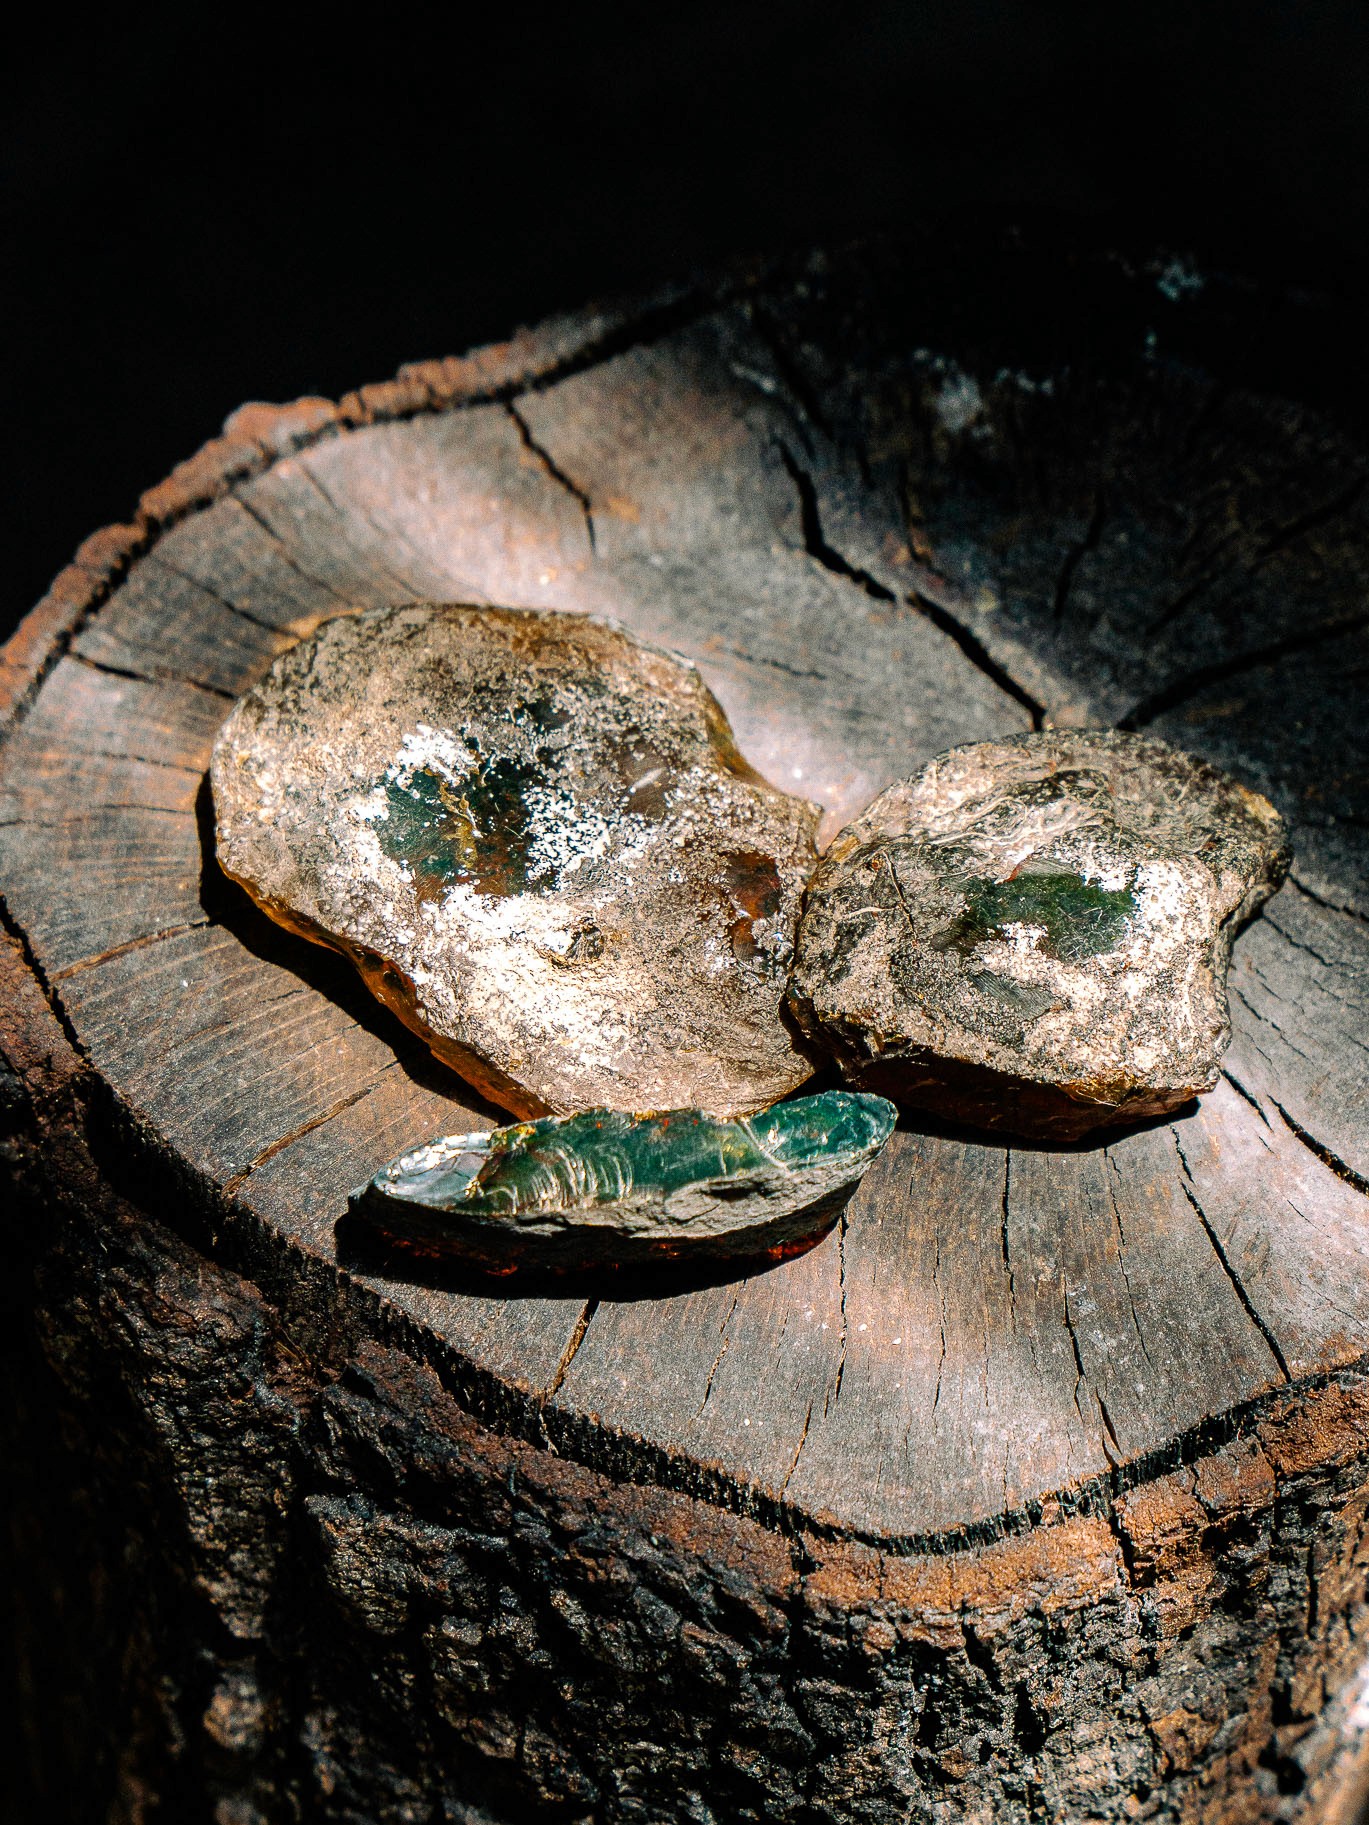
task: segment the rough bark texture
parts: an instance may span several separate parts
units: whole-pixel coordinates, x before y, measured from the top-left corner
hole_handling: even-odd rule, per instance
[[[1011,249],[967,275],[882,252],[755,274],[614,318],[567,323],[349,398],[236,414],[225,437],[144,499],[136,524],[90,540],[5,654],[9,720],[0,766],[6,1148],[15,1174],[9,1290],[22,1343],[11,1457],[32,1467],[18,1512],[20,1640],[36,1814],[140,1819],[941,1821],[1062,1817],[1250,1820],[1329,1803],[1346,1684],[1364,1655],[1369,1281],[1363,680],[1369,548],[1361,443],[1313,412],[1195,370],[1238,349],[1241,295],[1210,287],[1191,308],[1112,264],[1052,273]],[[826,807],[826,834],[942,747],[1053,721],[1150,727],[1264,790],[1293,825],[1294,877],[1236,945],[1228,1075],[1198,1110],[1102,1147],[1057,1151],[900,1130],[825,1244],[770,1273],[641,1298],[490,1298],[448,1278],[341,1268],[333,1234],[349,1189],[422,1132],[456,1131],[474,1108],[338,961],[269,925],[213,869],[203,771],[228,703],[294,639],[338,608],[416,597],[603,611],[697,660],[754,765]],[[1085,326],[1105,320],[1115,346],[1084,360]],[[965,316],[964,298],[1000,300],[993,323]],[[1186,358],[1154,359],[1155,319]]]

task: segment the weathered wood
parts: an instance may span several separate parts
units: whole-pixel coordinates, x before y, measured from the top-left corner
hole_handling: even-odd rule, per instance
[[[1135,342],[1095,362],[1034,347],[1006,255],[993,328],[958,329],[949,291],[896,255],[854,256],[547,333],[350,398],[236,415],[225,438],[148,497],[135,527],[87,550],[7,654],[12,711],[0,760],[0,861],[10,925],[5,1054],[52,1397],[106,1501],[81,1519],[83,1556],[109,1566],[143,1536],[171,1542],[125,1612],[92,1595],[93,1656],[115,1681],[122,1627],[140,1723],[84,1702],[109,1751],[98,1794],[198,1795],[271,1816],[281,1788],[324,1817],[871,1818],[1281,1816],[1320,1766],[1315,1718],[1363,1649],[1369,1323],[1369,1001],[1362,679],[1369,538],[1362,444],[1309,411],[1148,353],[1149,280],[1075,272],[1025,311],[1086,316],[1100,286]],[[775,1271],[647,1298],[587,1285],[570,1297],[497,1298],[450,1275],[338,1262],[334,1227],[351,1189],[406,1144],[494,1118],[328,956],[271,927],[214,869],[203,770],[227,705],[296,637],[339,609],[415,596],[597,611],[696,659],[760,771],[825,805],[825,833],[948,744],[1055,722],[1125,721],[1207,755],[1268,793],[1294,825],[1294,878],[1236,946],[1228,1076],[1195,1112],[1097,1147],[1051,1150],[905,1126],[824,1244]]]

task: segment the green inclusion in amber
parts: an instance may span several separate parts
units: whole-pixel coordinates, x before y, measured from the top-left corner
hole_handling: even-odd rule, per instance
[[[615,1204],[632,1194],[663,1199],[692,1185],[707,1189],[715,1196],[741,1195],[755,1181],[827,1166],[839,1178],[844,1165],[856,1169],[885,1143],[895,1124],[896,1110],[883,1097],[834,1091],[778,1104],[750,1118],[719,1120],[692,1109],[644,1115],[598,1110],[516,1124],[489,1133],[451,1137],[401,1156],[377,1174],[372,1187],[387,1197],[460,1214],[499,1217]]]
[[[964,885],[964,911],[932,941],[933,948],[968,955],[985,939],[1006,935],[1005,928],[1017,922],[1045,930],[1037,948],[1061,961],[1074,962],[1117,948],[1139,907],[1131,890],[1102,888],[1071,871],[1023,873],[1003,882],[972,878]]]
[[[416,768],[407,782],[391,777],[384,784],[388,816],[376,824],[381,849],[390,859],[409,866],[421,899],[436,899],[457,882],[469,882],[477,892],[504,895],[523,893],[529,888],[528,852],[533,816],[523,796],[526,788],[545,777],[538,768],[510,757],[498,756],[483,761],[457,786],[427,768]]]

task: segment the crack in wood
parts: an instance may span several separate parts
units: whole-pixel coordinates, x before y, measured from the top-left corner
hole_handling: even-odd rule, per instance
[[[1369,1179],[1358,1172],[1332,1150],[1314,1136],[1290,1114],[1281,1102],[1271,1097],[1271,1102],[1294,1137],[1339,1178],[1361,1194],[1369,1198]]]
[[[1258,1331],[1271,1353],[1285,1384],[1291,1384],[1294,1378],[1277,1336],[1256,1305],[1197,1196],[1196,1187],[1177,1129],[1170,1129],[1182,1171],[1178,1186],[1198,1218],[1220,1265],[1247,1316]]]
[[[293,555],[286,540],[278,533],[265,516],[244,494],[233,489],[227,497],[262,531],[276,551],[282,563],[303,581],[322,591],[345,608],[351,609],[355,605],[324,580],[305,569]]]
[[[325,1110],[306,1120],[262,1149],[246,1166],[225,1179],[222,1190],[225,1197],[231,1198],[251,1176],[267,1163],[298,1141],[365,1099],[378,1087],[378,1079],[338,1099]],[[380,1067],[383,1072],[395,1067],[397,1060]]]
[[[809,1397],[800,1435],[792,1457],[779,1492],[779,1500],[783,1502],[796,1470],[809,1434],[815,1397]]]
[[[1000,1246],[1003,1265],[1007,1276],[1010,1314],[1015,1328],[1017,1321],[1015,1277],[1010,1251],[1009,1238],[1009,1209],[1011,1174],[1011,1147],[1007,1145],[1004,1149],[1004,1175],[1000,1209]]]
[[[1058,575],[1052,603],[1052,620],[1057,629],[1062,624],[1067,609],[1076,572],[1084,557],[1097,548],[1107,516],[1107,497],[1104,489],[1100,483],[1095,489],[1092,510],[1084,532],[1067,550]]]
[[[279,637],[288,636],[295,630],[289,625],[283,625],[271,621],[236,602],[203,580],[170,561],[159,547],[155,547],[146,554],[143,561],[154,568],[160,568],[199,591],[233,615],[258,628]]]
[[[720,1327],[721,1337],[720,1345],[714,1357],[706,1379],[703,1395],[692,1418],[697,1419],[709,1401],[717,1371],[730,1346],[730,1337],[728,1328],[739,1303],[739,1295],[734,1294],[731,1305]]]
[[[1101,1392],[1094,1390],[1094,1397],[1097,1404],[1104,1429],[1104,1434],[1101,1438],[1105,1455],[1108,1459],[1113,1472],[1119,1468],[1125,1456],[1106,1402]]]
[[[780,382],[803,419],[830,443],[835,443],[834,432],[815,390],[810,385],[784,341],[778,326],[768,313],[761,296],[750,299],[746,307],[750,325],[757,339],[772,362]]]
[[[1352,906],[1330,900],[1309,886],[1296,873],[1290,872],[1286,881],[1301,895],[1327,910],[1344,916],[1361,923],[1369,924],[1369,913]]]
[[[1148,1367],[1154,1369],[1144,1330],[1137,1314],[1132,1286],[1126,1263],[1126,1237],[1116,1193],[1114,1179],[1120,1177],[1119,1169],[1108,1148],[1104,1146],[1102,1153],[1104,1180],[1108,1191],[1114,1225],[1117,1233],[1117,1255],[1118,1265],[1126,1291],[1133,1325]]]
[[[382,526],[361,503],[355,502],[350,512],[360,517],[384,545],[401,540],[422,566],[429,560],[402,529]],[[350,515],[335,499],[302,453],[296,460],[297,471],[337,518],[345,523]],[[402,601],[422,594],[412,580],[402,576],[383,559],[367,552],[368,561],[374,563],[380,572],[403,592]]]
[[[600,1303],[596,1296],[587,1300],[563,1349],[558,1363],[539,1404],[543,1406],[559,1392],[579,1351]]]
[[[89,1064],[89,1051],[79,1035],[61,996],[41,963],[25,928],[13,915],[4,894],[0,890],[0,927],[18,947],[25,966],[31,974],[43,999],[76,1056],[85,1064]]]
[[[215,922],[209,915],[182,922],[123,942],[62,967],[52,973],[51,982],[58,983],[136,951],[195,930],[212,926]]]
[[[1257,553],[1246,574],[1250,573],[1292,545],[1307,533],[1329,523],[1351,509],[1365,493],[1366,477],[1361,474],[1352,479],[1348,485],[1328,500],[1308,510],[1274,531]]]
[[[947,1351],[946,1328],[946,1305],[945,1292],[939,1279],[940,1259],[940,1238],[938,1234],[935,1241],[935,1250],[931,1276],[933,1286],[938,1294],[940,1320],[939,1329],[939,1353],[932,1411],[934,1417],[939,1407],[943,1374]]]
[[[680,296],[643,307],[599,337],[587,341],[581,348],[540,373],[472,397],[463,404],[504,403],[527,394],[545,392],[591,369],[717,315],[759,287],[764,275],[759,273],[709,290],[702,287],[685,290]]]
[[[824,534],[816,485],[811,475],[799,462],[787,445],[776,437],[774,447],[794,486],[798,499],[804,552],[823,568],[853,584],[875,600],[891,604],[897,599],[893,591],[879,581],[869,572],[852,564],[846,557],[828,542]]]
[[[744,663],[768,668],[798,679],[829,680],[831,673],[796,667],[776,658],[755,654],[733,645],[723,645],[718,649]]]
[[[204,769],[177,761],[144,755],[130,750],[120,751],[97,749],[82,749],[82,754],[89,758],[104,759],[120,764],[129,763],[174,771],[198,780],[203,779]]]
[[[1252,1003],[1236,982],[1229,983],[1230,991],[1252,1017],[1278,1034],[1282,1042],[1297,1056],[1303,1059],[1305,1063],[1312,1064],[1311,1058],[1295,1044],[1283,1029],[1267,1014]],[[1257,1044],[1257,1050],[1272,1064],[1265,1052]],[[1263,986],[1269,990],[1269,985],[1260,977]]]
[[[1073,1392],[1074,1403],[1081,1422],[1087,1425],[1079,1398],[1079,1390],[1087,1379],[1078,1338],[1071,1313],[1067,1278],[1062,1271],[1061,1284],[1063,1311],[1063,1323],[1068,1333],[1076,1369],[1076,1380]]]
[[[100,674],[155,686],[168,684],[185,686],[232,704],[236,699],[234,693],[193,678],[174,673],[149,674],[96,659],[72,649],[63,657]]]
[[[1175,596],[1145,625],[1144,633],[1147,640],[1152,639],[1167,628],[1211,586],[1233,573],[1232,567],[1219,564],[1217,560],[1227,549],[1241,539],[1244,530],[1238,526],[1226,533],[1198,562],[1198,575]],[[1176,568],[1181,571],[1188,566],[1186,562],[1198,535],[1196,527],[1175,558]]]
[[[597,551],[596,527],[590,494],[563,470],[545,446],[536,439],[525,417],[511,400],[504,403],[504,410],[515,426],[524,447],[535,459],[546,474],[576,502],[582,515],[590,554],[593,559]]]
[[[62,659],[72,654],[74,644],[101,607],[113,596],[136,562],[150,547],[155,537],[151,529],[131,528],[127,544],[118,561],[101,574],[85,573],[91,577],[90,592],[52,642],[34,673],[25,683],[0,725],[0,746],[7,742],[17,731],[45,682]],[[36,615],[41,603],[31,612]]]
[[[1229,659],[1194,669],[1141,699],[1115,723],[1118,729],[1129,732],[1139,731],[1166,714],[1188,702],[1210,686],[1236,678],[1282,659],[1304,653],[1369,627],[1369,615],[1359,613],[1338,617],[1303,632],[1282,637]]]
[[[1258,1098],[1227,1068],[1223,1067],[1221,1074],[1241,1098],[1253,1109],[1266,1129],[1273,1133],[1272,1127]]]
[[[141,816],[166,816],[174,818],[194,818],[196,814],[193,808],[172,806],[157,806],[144,803],[112,801],[92,801],[80,812],[73,812],[65,816],[53,818],[18,816],[0,820],[0,829],[65,830],[87,823],[91,812],[134,812]]]
[[[846,1361],[848,1334],[847,1294],[845,1249],[848,1225],[847,1211],[843,1209],[838,1220],[837,1231],[839,1318],[838,1358],[834,1381],[829,1397],[824,1399],[824,1418],[839,1399],[843,1382]]]
[[[1217,563],[1222,554],[1241,542],[1251,530],[1241,523],[1232,526],[1198,562],[1199,575],[1146,626],[1147,636],[1160,632],[1177,618],[1178,614],[1211,587],[1229,578],[1248,578],[1307,532],[1331,521],[1353,506],[1365,489],[1365,478],[1359,474],[1330,498],[1269,532],[1248,562],[1242,565]],[[1199,520],[1177,554],[1176,569],[1185,569],[1204,522]],[[1286,481],[1290,472],[1284,471],[1277,479]]]
[[[1279,934],[1286,942],[1309,956],[1321,966],[1329,971],[1335,971],[1339,966],[1309,943],[1290,931],[1280,923],[1273,908],[1265,907],[1265,919],[1269,927]],[[1335,995],[1332,990],[1334,998],[1348,1005],[1355,1005],[1342,996]]]
[[[1047,716],[1046,706],[1024,687],[997,661],[974,633],[945,608],[923,593],[914,591],[905,598],[913,608],[956,644],[973,665],[1028,713],[1032,729],[1037,732],[1046,726]]]

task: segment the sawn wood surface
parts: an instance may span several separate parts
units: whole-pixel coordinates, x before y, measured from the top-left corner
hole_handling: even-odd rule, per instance
[[[1369,1346],[1369,838],[1366,822],[1369,521],[1364,444],[1328,416],[1156,353],[1141,331],[1176,307],[1146,274],[1104,273],[1136,321],[1135,347],[1094,359],[1052,344],[1014,358],[1007,297],[994,331],[958,326],[952,285],[861,258],[754,272],[632,312],[564,321],[463,361],[431,364],[341,402],[244,408],[218,442],[146,498],[132,526],[93,539],[6,653],[9,724],[0,761],[0,864],[8,915],[31,967],[128,1135],[206,1212],[218,1257],[250,1274],[266,1252],[328,1297],[360,1302],[375,1337],[432,1369],[478,1421],[621,1483],[672,1489],[775,1530],[908,1556],[970,1550],[1123,1499],[1241,1442],[1255,1424],[1357,1386]],[[593,611],[694,659],[727,711],[744,755],[772,781],[822,803],[826,838],[882,788],[949,745],[1055,722],[1144,728],[1220,763],[1272,798],[1293,825],[1293,878],[1237,943],[1230,980],[1235,1036],[1221,1084],[1183,1117],[1096,1145],[1056,1151],[903,1125],[825,1242],[770,1272],[663,1293],[592,1285],[503,1297],[392,1263],[339,1262],[335,1226],[351,1189],[406,1145],[496,1118],[371,1000],[343,962],[272,927],[215,870],[205,768],[227,706],[289,645],[331,614],[416,598]]]

